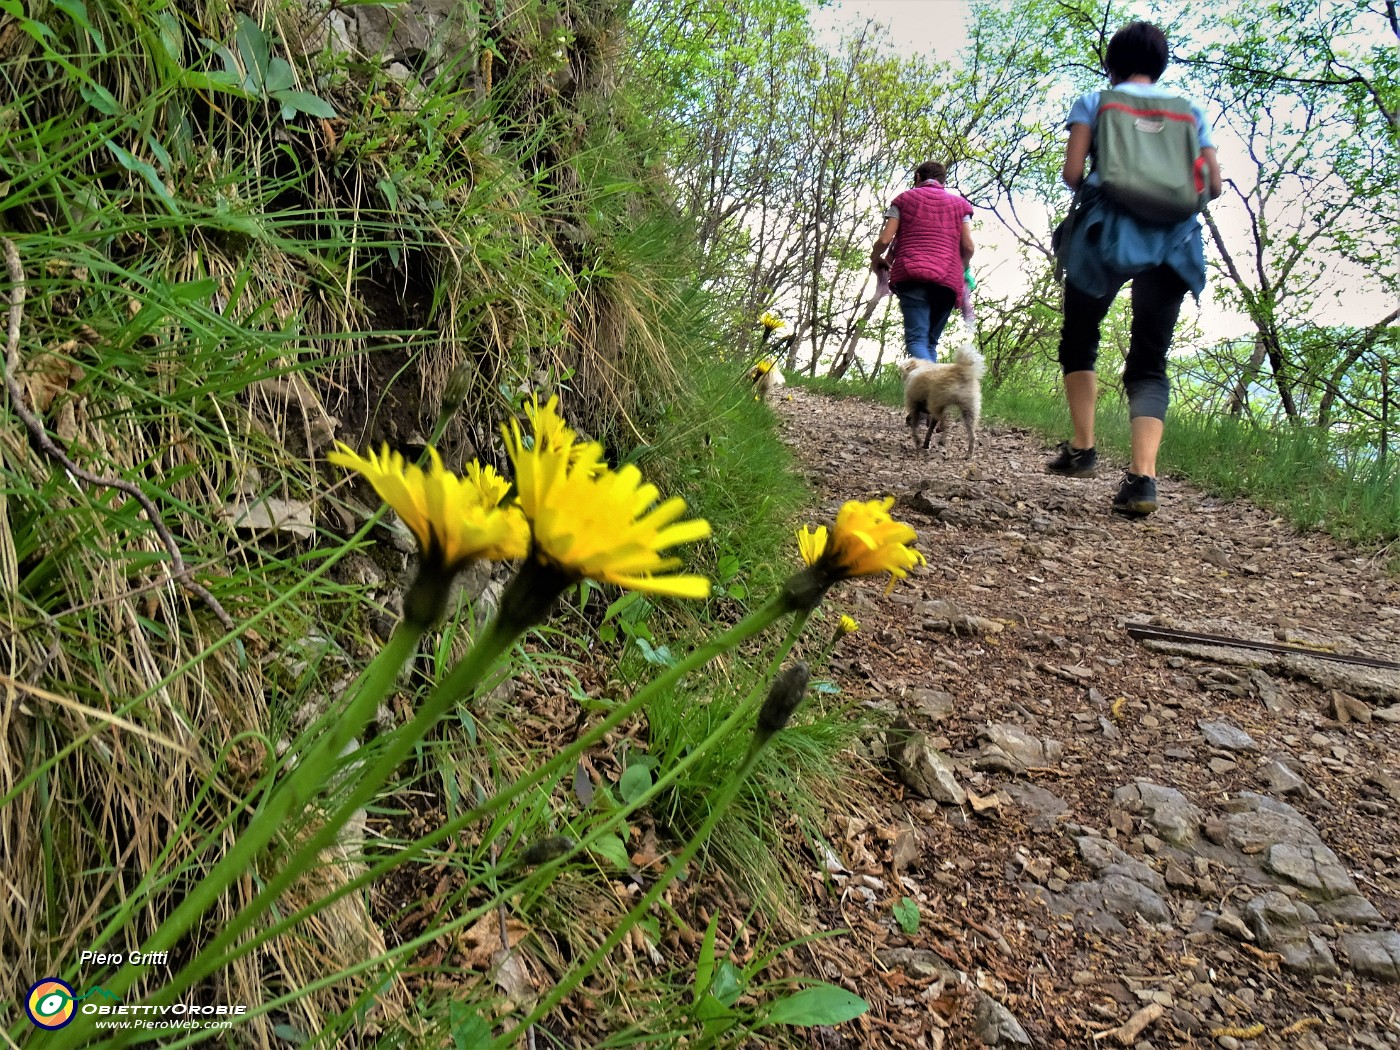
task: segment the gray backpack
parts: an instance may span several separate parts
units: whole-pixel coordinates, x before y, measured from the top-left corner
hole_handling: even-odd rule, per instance
[[[1202,211],[1209,202],[1206,165],[1201,153],[1195,116],[1187,99],[1172,97],[1148,97],[1110,89],[1101,92],[1092,145],[1093,168],[1108,199],[1142,220],[1165,224],[1180,222]]]

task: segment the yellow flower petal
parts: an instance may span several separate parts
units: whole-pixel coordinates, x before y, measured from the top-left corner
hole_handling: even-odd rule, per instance
[[[891,578],[886,593],[916,565],[925,563],[924,556],[906,545],[918,538],[912,526],[892,520],[888,512],[894,501],[892,497],[883,500],[849,501],[840,509],[829,535],[823,526],[812,533],[805,528],[798,533],[800,551],[807,565],[821,564],[836,578],[850,578],[889,571]]]
[[[614,471],[605,466],[602,447],[594,442],[576,443],[576,434],[558,417],[555,398],[542,407],[536,403],[525,410],[534,432],[529,443],[514,420],[503,431],[507,452],[515,466],[517,498],[532,531],[534,556],[572,578],[588,578],[640,591],[694,598],[708,598],[712,587],[702,576],[664,574],[680,566],[680,559],[659,552],[709,536],[711,526],[702,519],[681,520],[686,503],[677,497],[659,502],[660,492],[631,464]]]
[[[425,567],[454,572],[473,559],[507,560],[525,556],[528,546],[528,524],[517,506],[498,506],[508,487],[492,468],[472,464],[465,479],[445,469],[436,449],[429,448],[430,466],[426,472],[383,445],[381,451],[362,456],[340,443],[327,460],[362,474],[417,538]]]

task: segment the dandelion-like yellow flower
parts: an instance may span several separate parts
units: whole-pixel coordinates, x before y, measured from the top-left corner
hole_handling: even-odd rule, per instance
[[[766,374],[771,371],[775,363],[771,360],[763,360],[755,363],[753,370],[754,376]]]
[[[840,618],[837,630],[837,636],[842,637],[846,635],[856,633],[859,629],[860,625],[854,618],[844,613]]]
[[[891,578],[886,593],[916,565],[925,563],[924,556],[906,545],[918,538],[915,530],[909,525],[892,520],[888,512],[893,503],[893,497],[882,500],[849,501],[843,505],[830,532],[823,525],[814,531],[805,527],[797,533],[801,555],[807,565],[823,571],[835,580],[888,572]]]
[[[765,312],[760,318],[760,325],[765,329],[771,332],[779,329],[785,326],[786,322],[779,317],[770,312]]]
[[[507,450],[515,467],[518,501],[532,529],[534,558],[570,579],[589,578],[640,591],[690,598],[708,598],[712,586],[702,575],[666,574],[681,564],[679,558],[660,555],[664,549],[710,536],[710,524],[702,519],[679,521],[685,510],[685,502],[677,497],[660,502],[657,487],[643,482],[640,471],[630,465],[614,472],[603,463],[601,446],[590,442],[562,448],[548,436],[571,432],[558,417],[553,398],[542,408],[537,402],[525,409],[535,434],[528,448],[519,424],[513,419],[503,431]]]
[[[358,472],[368,480],[385,503],[394,509],[418,541],[425,571],[455,572],[471,559],[509,560],[522,557],[527,553],[529,534],[527,522],[518,507],[500,505],[510,486],[492,467],[471,463],[464,478],[446,470],[436,449],[428,448],[432,464],[426,472],[386,446],[363,457],[339,442],[336,450],[327,456],[328,461]]]

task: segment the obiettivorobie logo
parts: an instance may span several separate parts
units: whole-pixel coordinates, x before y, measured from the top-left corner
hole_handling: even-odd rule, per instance
[[[246,1004],[201,1004],[185,1002],[157,1005],[123,1003],[120,997],[100,986],[91,987],[81,995],[77,995],[71,985],[58,978],[48,977],[32,985],[25,999],[25,1011],[30,1021],[38,1028],[51,1031],[66,1027],[79,1014],[88,1016],[97,1028],[146,1029],[228,1028],[247,1013]]]
[[[77,1012],[76,1004],[95,995],[119,1002],[120,998],[99,986],[91,988],[81,996],[76,995],[73,988],[65,982],[56,978],[44,978],[33,985],[30,989],[25,1002],[26,1013],[33,1024],[45,1030],[56,1030],[70,1024]]]

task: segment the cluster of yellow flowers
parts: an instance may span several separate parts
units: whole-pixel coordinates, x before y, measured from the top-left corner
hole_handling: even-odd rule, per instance
[[[556,397],[541,407],[536,399],[526,409],[533,433],[528,441],[515,420],[502,430],[514,469],[516,495],[508,500],[510,485],[491,467],[472,461],[462,478],[444,469],[437,451],[430,449],[431,466],[427,473],[387,449],[361,457],[343,444],[328,459],[363,475],[418,539],[425,572],[450,575],[473,559],[508,560],[529,556],[571,580],[589,578],[636,590],[692,598],[709,597],[710,581],[698,575],[664,575],[681,564],[678,558],[661,556],[660,551],[710,535],[710,525],[702,519],[678,521],[685,511],[685,502],[677,497],[658,503],[659,493],[632,465],[614,471],[604,462],[601,444],[581,441],[558,413]]]
[[[710,536],[711,526],[703,519],[681,520],[687,507],[681,498],[665,499],[631,464],[615,470],[604,461],[601,444],[581,440],[558,413],[557,397],[541,406],[536,398],[525,408],[532,432],[528,439],[515,419],[501,429],[514,472],[514,488],[490,466],[472,461],[461,477],[445,469],[437,450],[429,449],[431,464],[426,472],[387,448],[361,456],[342,444],[327,458],[364,476],[417,537],[422,557],[420,575],[447,579],[472,559],[511,560],[528,557],[565,584],[587,578],[639,591],[692,599],[708,598],[712,586],[704,576],[674,572],[682,562],[662,551]],[[840,580],[889,572],[889,589],[925,558],[907,545],[917,539],[914,529],[889,517],[893,499],[846,502],[831,527],[803,528],[797,534],[800,552],[810,571],[814,604],[827,587]]]

